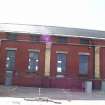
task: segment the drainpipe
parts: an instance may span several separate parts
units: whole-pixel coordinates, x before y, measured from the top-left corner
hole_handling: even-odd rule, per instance
[[[92,46],[93,50],[93,79],[95,79],[95,46]]]

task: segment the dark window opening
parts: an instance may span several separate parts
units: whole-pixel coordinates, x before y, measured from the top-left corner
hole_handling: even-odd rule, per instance
[[[85,39],[84,38],[80,39],[80,44],[89,44],[89,39]]]
[[[31,35],[31,41],[34,42],[40,42],[40,36],[38,35]]]
[[[7,39],[10,40],[16,40],[17,33],[7,33]]]
[[[58,43],[67,43],[68,39],[67,41],[67,37],[58,37],[57,40]]]

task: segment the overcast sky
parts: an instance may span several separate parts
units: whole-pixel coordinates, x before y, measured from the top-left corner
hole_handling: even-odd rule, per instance
[[[105,0],[0,0],[0,23],[14,23],[29,24],[42,25],[61,26],[67,27],[82,28],[90,29],[105,30]]]

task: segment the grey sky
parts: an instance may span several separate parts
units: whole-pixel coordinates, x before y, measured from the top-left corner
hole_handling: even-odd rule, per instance
[[[81,28],[94,29],[101,30],[105,30],[105,0],[0,0],[0,23],[17,23],[28,24],[43,25],[60,26]]]

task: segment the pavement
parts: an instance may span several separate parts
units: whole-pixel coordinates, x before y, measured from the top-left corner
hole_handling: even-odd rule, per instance
[[[59,105],[57,104],[62,105],[77,105],[75,104],[80,105],[88,105],[93,104],[100,105],[98,104],[105,105],[105,92],[103,91],[94,91],[91,93],[82,92],[72,91],[69,89],[64,89],[48,88],[44,88],[28,87],[12,86],[6,86],[0,85],[0,105],[8,105],[6,104],[11,105],[36,105],[34,104],[41,105]]]

